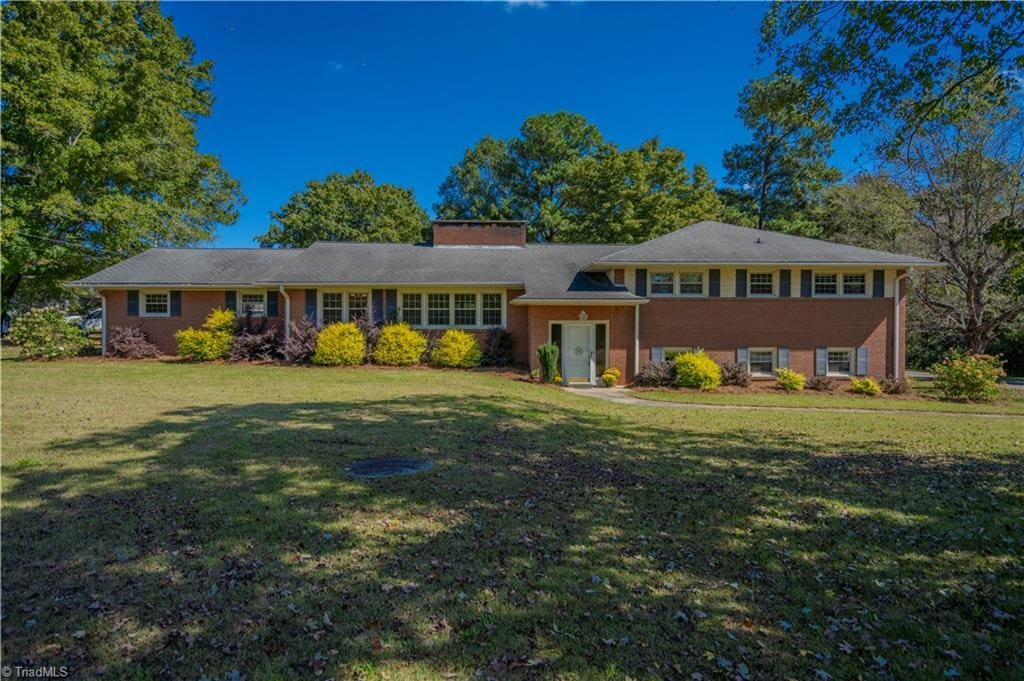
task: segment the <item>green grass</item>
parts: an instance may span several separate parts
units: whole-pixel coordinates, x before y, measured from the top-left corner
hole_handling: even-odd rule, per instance
[[[348,678],[526,677],[599,678],[813,678],[818,669],[836,679],[940,678],[953,669],[965,678],[1014,678],[1024,663],[1021,622],[1024,618],[1024,430],[1021,419],[787,411],[664,410],[616,405],[486,373],[87,361],[34,363],[7,360],[3,362],[3,663],[70,665],[81,677],[128,678],[224,678],[236,669],[245,679]],[[431,472],[363,483],[343,474],[347,463],[368,456],[431,457]]]
[[[1024,390],[1013,389],[1004,387],[1000,399],[989,403],[966,403],[941,399],[935,388],[926,381],[914,381],[914,394],[910,396],[889,396],[881,395],[872,397],[849,394],[820,393],[808,390],[799,393],[771,392],[741,393],[705,393],[688,390],[651,390],[633,391],[634,396],[642,399],[683,403],[740,406],[830,409],[858,409],[977,414],[1003,414],[1024,415]]]

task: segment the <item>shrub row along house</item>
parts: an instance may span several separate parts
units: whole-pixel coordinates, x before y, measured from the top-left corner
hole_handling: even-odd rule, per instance
[[[234,249],[154,248],[71,284],[98,293],[103,299],[104,351],[108,328],[137,325],[165,352],[174,353],[174,331],[199,324],[218,306],[262,318],[286,336],[290,321],[313,318],[319,326],[363,316],[381,322],[400,319],[422,330],[465,329],[481,336],[494,326],[506,328],[516,336],[515,360],[537,367],[536,347],[549,341],[561,347],[561,374],[568,383],[594,383],[608,366],[622,369],[621,381],[628,382],[644,361],[669,359],[678,352],[702,347],[716,362],[739,362],[757,378],[787,367],[806,374],[901,376],[904,362],[905,277],[911,269],[942,266],[930,260],[708,221],[701,222],[640,244],[527,244],[524,223],[485,221],[437,221],[430,244],[318,242],[305,249]]]

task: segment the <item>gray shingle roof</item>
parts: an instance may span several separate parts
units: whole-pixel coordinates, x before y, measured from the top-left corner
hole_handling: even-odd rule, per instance
[[[713,221],[702,221],[646,242],[624,248],[599,258],[598,263],[635,264],[665,263],[752,264],[857,264],[939,266],[941,263],[913,256],[897,254],[763,230],[759,230]]]
[[[498,284],[525,288],[524,300],[578,299],[641,300],[624,287],[613,285],[604,274],[585,274],[580,271],[599,258],[623,246],[619,245],[528,245],[522,248],[494,247],[434,247],[422,244],[392,244],[333,242],[318,242],[305,249],[152,249],[71,284],[79,286],[144,286],[157,285],[200,286],[221,285],[244,286],[257,284],[314,285],[376,284],[473,285]]]
[[[526,290],[520,301],[581,300],[643,301],[620,285],[613,284],[603,272],[585,272],[614,264],[692,263],[851,264],[937,266],[940,262],[720,223],[705,221],[638,245],[606,244],[528,245],[524,247],[470,247],[340,242],[318,242],[305,249],[228,249],[154,248],[70,284],[85,287],[202,286],[305,285],[502,285]]]
[[[121,285],[130,286],[153,285],[206,286],[252,284],[272,270],[301,255],[302,250],[248,248],[244,249],[166,248],[152,248],[82,279],[69,283],[74,286],[110,286]]]

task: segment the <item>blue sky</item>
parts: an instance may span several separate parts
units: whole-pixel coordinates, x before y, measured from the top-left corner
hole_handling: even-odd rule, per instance
[[[525,116],[564,109],[581,113],[600,128],[607,139],[626,147],[654,135],[686,152],[690,162],[704,162],[716,179],[722,177],[722,150],[749,137],[735,116],[738,92],[759,70],[756,63],[757,28],[765,5],[755,3],[621,4],[589,3],[551,4],[541,7],[494,2],[476,4],[164,3],[164,12],[174,17],[178,32],[195,40],[198,58],[214,60],[216,102],[212,116],[200,122],[199,135],[201,150],[219,155],[228,171],[242,182],[248,201],[237,224],[220,228],[216,246],[246,246],[269,225],[269,214],[309,180],[333,172],[370,171],[376,179],[411,188],[428,213],[449,167],[482,135],[513,136]],[[838,145],[834,163],[850,169],[857,148],[849,142]]]

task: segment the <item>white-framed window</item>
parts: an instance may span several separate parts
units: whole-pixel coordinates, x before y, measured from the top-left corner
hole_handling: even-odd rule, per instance
[[[679,282],[678,289],[678,294],[684,296],[701,296],[704,292],[704,277],[703,272],[679,272],[678,277]]]
[[[814,288],[813,292],[815,296],[834,296],[839,294],[838,274],[834,273],[824,273],[814,272]]]
[[[652,272],[650,276],[650,293],[653,295],[674,295],[674,274],[671,272]]]
[[[427,321],[428,325],[437,326],[451,326],[450,301],[450,294],[446,293],[428,293],[428,317]]]
[[[748,275],[748,295],[753,296],[774,296],[774,272],[750,272]]]
[[[501,293],[484,293],[482,296],[482,323],[486,326],[501,326],[503,322],[503,297]]]
[[[321,318],[324,325],[345,321],[344,310],[344,293],[332,292],[326,292],[322,294],[322,314]]]
[[[403,321],[411,325],[416,326],[421,325],[423,321],[422,310],[422,293],[402,293],[402,299],[401,316]]]
[[[827,348],[827,372],[829,375],[850,376],[853,372],[854,351],[850,348]]]
[[[476,326],[477,322],[477,294],[473,293],[454,293],[454,326]]]
[[[844,273],[842,278],[843,284],[843,295],[848,296],[864,296],[867,292],[866,286],[867,282],[867,278],[865,273]]]
[[[169,291],[144,291],[142,294],[141,316],[170,316],[169,300],[170,301]]]
[[[748,363],[747,370],[754,375],[769,375],[773,374],[776,368],[776,352],[774,348],[748,348]]]
[[[355,321],[360,318],[369,318],[369,295],[366,293],[347,293],[348,315],[348,321]]]
[[[262,291],[256,292],[248,291],[250,292],[243,291],[239,293],[239,315],[243,317],[247,316],[258,317],[262,317],[266,315],[266,293]]]

